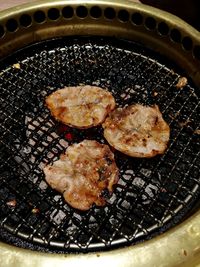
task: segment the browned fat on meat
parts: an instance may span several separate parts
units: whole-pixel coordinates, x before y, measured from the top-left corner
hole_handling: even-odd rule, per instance
[[[55,119],[67,125],[78,128],[89,128],[101,124],[105,119],[108,113],[112,111],[115,107],[115,100],[111,93],[104,89],[95,86],[85,85],[86,86],[67,87],[58,90],[49,95],[46,99],[46,104],[52,115]]]
[[[113,185],[118,182],[118,169],[115,162],[113,154],[108,146],[92,140],[85,140],[80,143],[69,146],[65,154],[61,155],[59,160],[55,161],[52,165],[48,165],[44,167],[45,178],[48,184],[54,189],[63,194],[65,201],[73,207],[80,210],[88,210],[94,203],[98,206],[102,206],[107,203],[102,195],[103,190],[108,189],[111,194],[113,190]]]
[[[147,157],[152,157],[158,154],[163,154],[167,147],[169,141],[170,133],[170,129],[168,125],[164,120],[158,106],[157,105],[151,106],[144,106],[139,104],[135,104],[130,106],[126,108],[119,108],[113,111],[107,118],[103,124],[104,132],[104,136],[110,145],[123,153],[133,157],[138,157],[142,158]]]

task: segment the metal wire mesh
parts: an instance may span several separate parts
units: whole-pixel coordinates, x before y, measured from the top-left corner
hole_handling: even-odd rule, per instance
[[[27,48],[4,60],[0,74],[0,188],[0,225],[15,235],[27,240],[49,246],[82,251],[106,249],[147,239],[154,232],[158,233],[171,222],[171,225],[180,221],[199,196],[199,162],[200,140],[199,135],[200,123],[200,103],[197,89],[192,84],[190,80],[184,88],[175,88],[181,72],[161,57],[149,50],[133,43],[103,39],[92,39],[82,38],[55,40]],[[50,115],[44,104],[45,97],[50,93],[65,86],[75,86],[81,84],[89,84],[108,88],[113,94],[119,107],[134,103],[158,104],[166,121],[170,124],[171,134],[169,147],[165,154],[151,159],[139,159],[131,158],[115,151],[116,162],[120,170],[120,180],[106,206],[102,208],[92,207],[88,212],[82,212],[75,210],[68,205],[58,193],[46,185],[42,169],[44,164],[52,162],[71,144],[87,139],[93,139],[106,144],[101,127],[97,127],[89,130],[79,130],[67,127],[55,121]]]

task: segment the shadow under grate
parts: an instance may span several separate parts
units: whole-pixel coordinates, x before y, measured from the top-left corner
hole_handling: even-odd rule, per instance
[[[175,72],[176,67],[151,51],[134,43],[104,39],[66,39],[50,41],[27,48],[6,59],[2,63],[3,68],[0,74],[0,131],[1,135],[0,144],[0,171],[0,223],[3,228],[16,235],[31,242],[69,250],[86,251],[91,250],[106,249],[127,244],[132,244],[140,240],[148,239],[153,231],[157,234],[171,222],[170,226],[181,221],[198,197],[200,190],[199,186],[200,140],[197,129],[200,129],[200,109],[199,92],[190,81],[184,88],[180,89],[175,87],[182,71]],[[60,195],[46,185],[42,169],[45,164],[52,162],[71,144],[87,139],[93,139],[106,144],[101,127],[97,127],[89,130],[79,130],[67,127],[55,121],[50,115],[44,104],[45,97],[50,93],[65,86],[75,86],[81,84],[88,84],[100,86],[112,91],[119,107],[135,103],[158,104],[166,121],[170,124],[171,136],[169,147],[164,155],[150,159],[137,159],[128,157],[115,151],[116,162],[120,170],[120,180],[106,206],[102,208],[92,207],[88,212],[80,212],[68,206]]]

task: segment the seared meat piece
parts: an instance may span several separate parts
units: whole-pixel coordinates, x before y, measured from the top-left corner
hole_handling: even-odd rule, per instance
[[[48,165],[44,168],[45,178],[48,184],[54,189],[63,194],[64,197],[67,203],[73,207],[80,210],[88,210],[94,202],[98,206],[103,206],[106,202],[101,194],[104,189],[108,189],[111,194],[114,184],[118,183],[118,169],[115,162],[113,154],[107,145],[104,145],[92,140],[85,140],[82,142],[68,147],[65,154],[61,155],[59,160],[55,161],[52,165]]]
[[[108,113],[115,108],[115,100],[110,92],[99,87],[86,85],[87,86],[68,87],[58,90],[54,92],[46,98],[46,102],[47,106],[51,112],[52,116],[63,123],[77,128],[89,128],[101,124],[105,119]]]
[[[119,108],[112,112],[103,124],[104,132],[104,136],[107,140],[111,146],[125,154],[134,157],[152,157],[158,154],[164,153],[168,143],[170,135],[170,129],[168,125],[164,120],[160,111],[157,105],[150,107],[136,104],[123,109]]]

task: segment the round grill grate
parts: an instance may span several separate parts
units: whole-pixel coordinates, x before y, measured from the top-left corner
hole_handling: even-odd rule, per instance
[[[181,71],[170,63],[146,48],[131,42],[94,38],[69,39],[53,40],[24,49],[3,60],[0,75],[0,153],[0,223],[3,228],[20,237],[29,241],[55,247],[82,251],[106,249],[116,246],[134,243],[139,240],[146,240],[154,231],[157,235],[161,230],[181,221],[183,217],[194,204],[200,191],[199,186],[200,140],[199,136],[200,108],[199,93],[190,80],[184,88],[177,88],[176,85],[180,77]],[[134,103],[158,104],[166,121],[170,124],[171,134],[169,147],[165,154],[151,159],[137,159],[128,157],[115,151],[116,162],[120,170],[120,180],[106,206],[102,208],[92,207],[88,212],[80,212],[70,207],[57,192],[48,187],[45,182],[42,169],[44,165],[58,159],[68,146],[84,139],[94,139],[105,144],[101,127],[94,128],[89,130],[79,130],[67,127],[55,121],[50,115],[44,104],[44,100],[47,95],[59,88],[66,86],[75,86],[80,84],[89,84],[108,88],[113,94],[119,107]]]

